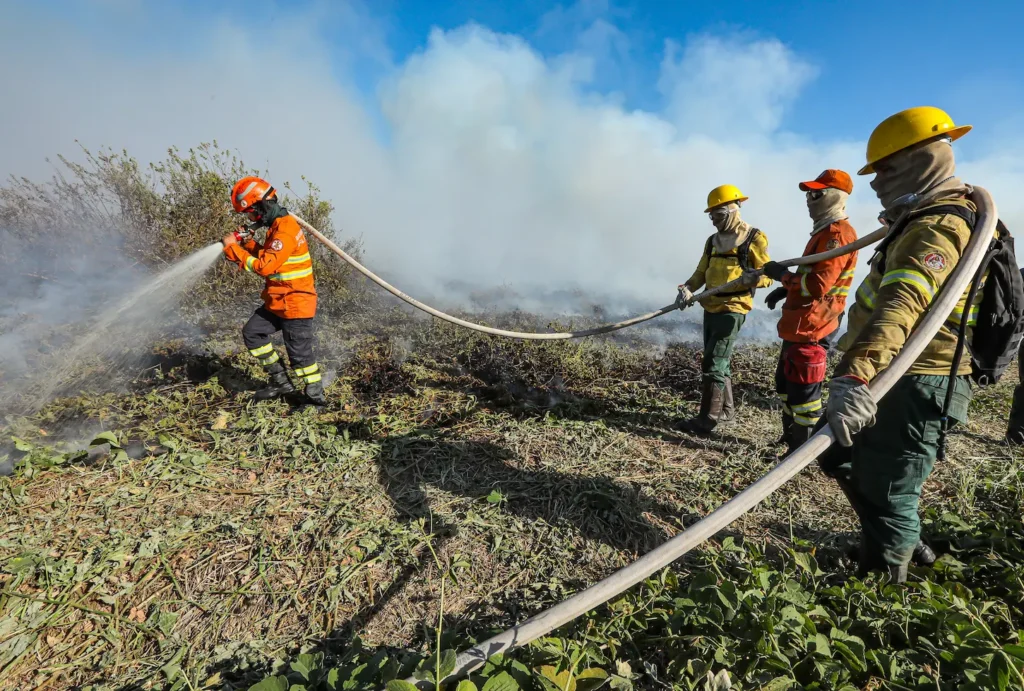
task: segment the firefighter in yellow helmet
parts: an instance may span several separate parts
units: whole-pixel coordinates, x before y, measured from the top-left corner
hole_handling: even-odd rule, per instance
[[[898,582],[906,579],[908,562],[930,564],[936,556],[920,541],[919,496],[937,457],[947,387],[952,386],[948,423],[964,423],[970,398],[971,357],[961,358],[951,379],[959,323],[966,306],[967,294],[913,365],[883,399],[876,402],[867,385],[900,352],[912,330],[960,259],[971,236],[977,210],[968,197],[970,190],[956,175],[952,143],[970,130],[970,126],[956,126],[948,114],[936,107],[906,109],[884,120],[871,134],[867,148],[867,163],[859,174],[876,174],[870,183],[883,207],[882,218],[891,231],[877,248],[868,278],[859,287],[849,315],[848,330],[837,346],[844,354],[830,381],[826,417],[839,444],[819,461],[823,470],[837,480],[860,519],[862,529],[858,571],[883,570]],[[975,305],[968,311],[968,325],[974,324]]]
[[[730,421],[734,416],[730,361],[734,344],[747,313],[752,309],[754,288],[771,286],[773,279],[756,273],[769,259],[767,238],[763,232],[745,222],[740,216],[740,205],[748,199],[735,185],[722,185],[712,190],[708,197],[706,210],[717,232],[706,240],[702,256],[694,273],[684,284],[678,286],[680,307],[684,309],[701,286],[711,289],[740,278],[744,279],[743,288],[700,300],[704,309],[701,407],[698,416],[682,423],[683,430],[699,434],[708,434],[721,422]]]

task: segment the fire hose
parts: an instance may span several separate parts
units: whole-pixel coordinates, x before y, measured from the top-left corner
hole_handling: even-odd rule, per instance
[[[454,669],[445,680],[472,672],[493,656],[527,644],[597,607],[667,566],[729,525],[795,476],[830,447],[835,438],[827,424],[772,470],[698,522],[632,563],[566,600],[459,654]],[[901,350],[885,369],[872,380],[869,387],[877,401],[884,396],[920,355],[956,306],[980,266],[994,233],[998,216],[994,200],[984,188],[974,187],[973,198],[978,208],[978,222],[966,250],[927,311],[918,322]]]
[[[435,317],[468,329],[497,336],[527,340],[558,340],[578,338],[602,334],[629,327],[667,314],[680,308],[678,304],[674,303],[652,312],[622,321],[574,332],[538,333],[510,331],[481,325],[452,316],[417,300],[390,284],[357,261],[327,237],[303,219],[292,214],[301,226],[329,249],[369,279],[403,301]],[[872,244],[885,236],[887,229],[883,227],[859,239],[853,243],[826,252],[784,260],[778,263],[785,267],[811,264],[846,254]],[[742,279],[738,279],[695,295],[686,305],[723,292],[743,288]],[[758,276],[763,270],[757,269]]]

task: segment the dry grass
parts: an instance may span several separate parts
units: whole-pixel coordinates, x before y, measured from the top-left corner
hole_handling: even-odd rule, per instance
[[[524,344],[477,338],[438,325],[406,326],[405,348],[392,341],[367,337],[342,361],[326,412],[298,411],[283,402],[255,405],[239,390],[252,386],[250,363],[233,355],[189,355],[137,384],[135,394],[60,400],[32,419],[8,419],[8,430],[28,452],[29,467],[0,485],[0,683],[4,688],[157,687],[182,676],[191,688],[243,688],[268,666],[301,648],[336,649],[358,635],[366,646],[416,648],[430,643],[438,613],[442,572],[451,571],[458,586],[447,588],[444,613],[448,635],[474,635],[517,621],[634,559],[733,495],[771,467],[780,429],[770,388],[774,351],[748,347],[736,357],[739,420],[710,441],[674,433],[673,422],[695,410],[698,352],[680,345],[661,354],[602,341],[586,344]],[[981,503],[1020,502],[1020,488],[998,483],[1019,460],[998,441],[1007,410],[1007,381],[980,397],[971,425],[950,439],[950,457],[926,488],[925,504],[969,513]],[[783,550],[802,538],[818,543],[821,563],[837,570],[853,516],[822,476],[809,470],[731,528],[736,534]],[[116,431],[118,447],[91,456],[55,453],[53,439],[102,428]],[[129,440],[163,446],[155,456]]]

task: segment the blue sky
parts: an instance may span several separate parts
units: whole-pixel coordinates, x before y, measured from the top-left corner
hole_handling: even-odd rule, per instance
[[[451,30],[475,22],[493,31],[522,37],[546,58],[583,49],[599,58],[588,90],[621,96],[625,107],[659,112],[666,103],[657,83],[668,40],[684,45],[695,35],[778,39],[817,71],[787,110],[782,128],[816,138],[864,138],[872,124],[895,110],[915,104],[939,104],[955,112],[958,119],[992,131],[1011,129],[1024,102],[1024,44],[1018,35],[1024,20],[1024,2],[997,0],[968,4],[948,0],[920,3],[865,0],[854,2],[764,2],[737,0],[726,3],[659,0],[584,0],[556,3],[539,0],[380,0],[351,2],[344,0],[183,0],[171,8],[201,24],[215,17],[233,17],[250,26],[252,41],[263,41],[274,24],[297,14],[315,16],[317,37],[332,46],[340,80],[352,80],[372,105],[379,81],[414,54],[425,49],[431,29]],[[188,44],[189,36],[148,32],[154,4],[141,0],[41,0],[36,4],[99,34],[112,19],[130,22],[135,16],[139,30],[123,35],[115,48],[127,54],[166,43]],[[979,144],[976,139],[963,142],[968,151]],[[997,97],[1000,107],[990,107]]]
[[[600,21],[615,27],[616,35],[603,34],[607,59],[593,85],[596,90],[622,92],[628,106],[658,111],[665,101],[656,88],[666,39],[683,43],[694,34],[735,34],[779,39],[820,70],[788,112],[785,127],[815,137],[863,137],[870,124],[899,109],[918,104],[944,104],[960,118],[982,128],[1002,128],[1024,102],[1024,46],[1019,31],[1024,22],[1024,3],[1013,0],[968,3],[939,0],[926,3],[862,0],[855,2],[774,2],[754,1],[706,2],[658,0],[568,2],[481,0],[377,0],[367,12],[379,21],[386,44],[396,63],[424,48],[431,28],[452,29],[473,21],[498,32],[524,36],[541,52],[550,56],[579,48],[580,35]],[[313,6],[308,0],[283,0],[273,12]],[[997,91],[1002,108],[993,108],[987,90]]]
[[[1010,228],[1024,227],[1024,92],[1020,30],[1024,3],[883,2],[719,3],[583,0],[562,3],[486,0],[242,0],[159,2],[148,0],[0,0],[0,56],[5,104],[0,110],[0,175],[49,176],[48,158],[75,153],[77,146],[123,148],[143,162],[161,159],[170,145],[184,148],[215,139],[276,181],[313,180],[336,207],[336,226],[362,239],[372,265],[408,288],[460,305],[469,292],[514,285],[543,309],[557,309],[552,295],[578,289],[616,309],[660,307],[688,273],[711,228],[703,211],[707,191],[722,183],[738,184],[749,197],[743,216],[767,232],[773,257],[799,255],[806,241],[809,218],[797,182],[834,166],[854,172],[863,162],[866,139],[879,120],[910,105],[937,105],[976,129],[954,147],[964,179],[991,189]],[[879,206],[865,178],[858,178],[848,209],[855,228],[872,230]]]

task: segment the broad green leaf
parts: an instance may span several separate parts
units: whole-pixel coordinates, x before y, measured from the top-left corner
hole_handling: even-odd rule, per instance
[[[250,687],[248,691],[289,691],[290,686],[287,678],[283,676],[276,676],[274,677],[269,677],[258,683]]]
[[[456,691],[478,691],[475,683],[469,680],[465,679],[460,681],[457,687],[456,686]]]
[[[776,677],[763,686],[761,687],[761,691],[786,691],[796,685],[796,681],[791,678],[787,677]]]
[[[303,680],[309,681],[311,670],[302,662],[298,660],[292,662],[290,666],[292,670],[302,676]]]
[[[994,655],[989,668],[989,672],[995,685],[995,688],[999,691],[1004,691],[1008,688],[1010,675],[1009,665],[1005,656],[1001,654]]]
[[[119,444],[116,435],[110,431],[97,434],[89,444],[90,447],[101,446],[99,445],[108,444],[113,448],[119,448]]]
[[[513,677],[508,672],[502,672],[487,679],[481,691],[519,691],[519,685]]]
[[[440,662],[440,679],[443,679],[450,675],[454,670],[457,662],[457,653],[453,650],[450,649],[443,651]]]
[[[600,687],[608,680],[609,676],[607,672],[600,668],[593,667],[582,670],[575,677],[577,691],[592,691]]]
[[[386,684],[386,691],[419,691],[415,685],[405,680],[393,679]]]

